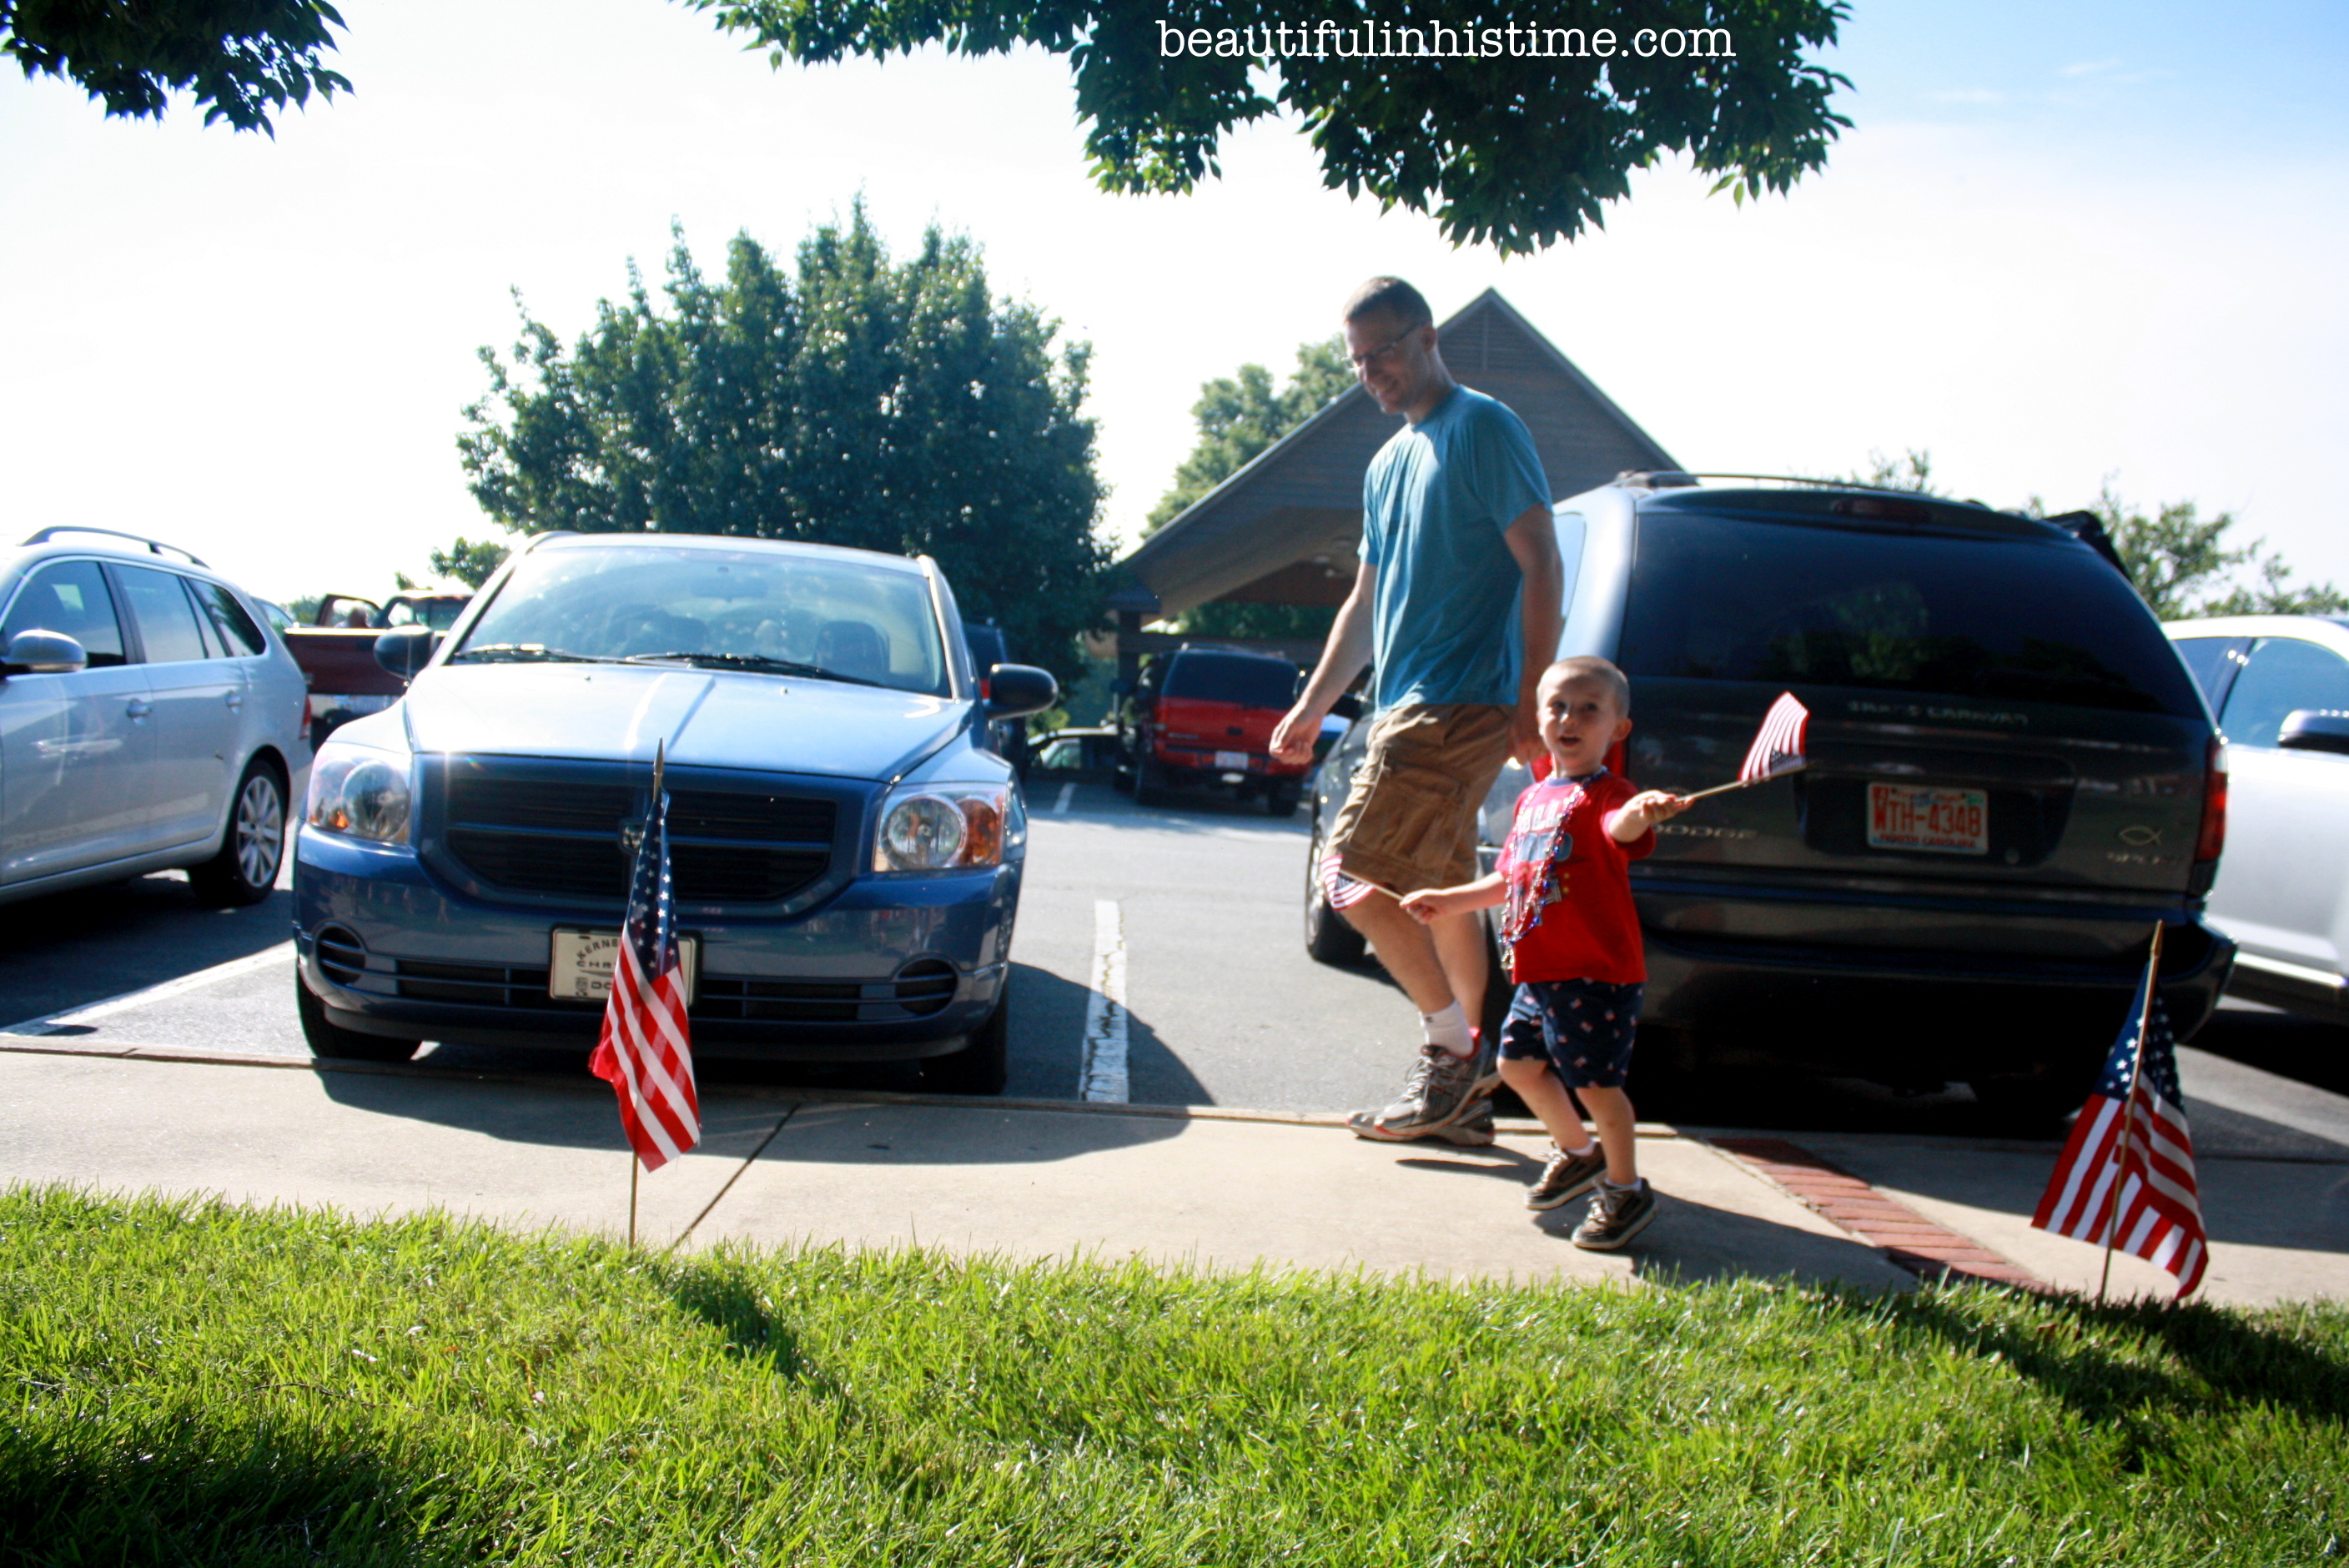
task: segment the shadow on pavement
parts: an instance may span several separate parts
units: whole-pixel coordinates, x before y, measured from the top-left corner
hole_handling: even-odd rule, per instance
[[[1825,1235],[1661,1191],[1657,1220],[1624,1251],[1635,1276],[1657,1284],[1683,1284],[1754,1279],[1758,1272],[1755,1260],[1770,1260],[1766,1273],[1807,1281],[1849,1281],[1906,1286],[1911,1278],[1872,1245],[1849,1238]],[[1564,1247],[1587,1211],[1586,1202],[1576,1201],[1530,1218]]]
[[[2341,1094],[2349,1094],[2349,1027],[2283,1012],[2222,1006],[2191,1041],[2193,1047],[2251,1067]]]
[[[258,905],[222,910],[200,903],[183,875],[160,874],[0,906],[0,1026],[53,1015],[175,979],[280,945],[291,937],[292,895],[281,888]]]

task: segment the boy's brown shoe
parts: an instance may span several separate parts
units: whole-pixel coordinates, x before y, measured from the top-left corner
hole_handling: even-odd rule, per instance
[[[1588,1250],[1614,1251],[1622,1248],[1653,1221],[1659,1205],[1652,1189],[1643,1178],[1632,1188],[1616,1188],[1602,1184],[1594,1188],[1588,1212],[1570,1238],[1577,1246]]]
[[[1606,1168],[1603,1150],[1594,1141],[1588,1152],[1578,1155],[1567,1153],[1553,1144],[1544,1170],[1528,1190],[1524,1202],[1529,1210],[1543,1211],[1553,1209],[1592,1189]]]

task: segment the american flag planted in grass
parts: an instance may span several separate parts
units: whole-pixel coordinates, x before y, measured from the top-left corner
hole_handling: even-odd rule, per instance
[[[2208,1260],[2192,1149],[2176,1065],[2175,1044],[2158,995],[2147,999],[2151,969],[2137,992],[2130,1016],[2074,1128],[2031,1224],[2042,1230],[2118,1250],[2145,1259],[2174,1274],[2181,1299],[2199,1285]]]
[[[1808,711],[1790,692],[1782,694],[1769,709],[1739,773],[1740,783],[1755,783],[1806,767],[1805,749]]]
[[[636,858],[622,937],[599,1041],[590,1061],[592,1072],[614,1085],[626,1135],[646,1171],[655,1171],[698,1143],[700,1134],[681,960],[674,926],[672,882],[666,832],[667,798],[657,772],[653,800]]]

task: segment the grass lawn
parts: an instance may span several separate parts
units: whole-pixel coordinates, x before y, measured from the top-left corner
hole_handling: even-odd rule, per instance
[[[1127,1264],[1018,1264],[834,1250],[658,1256],[594,1240],[518,1236],[436,1218],[366,1224],[327,1215],[20,1190],[0,1194],[0,1563],[307,1563],[1495,1564],[2272,1564],[2337,1561],[2349,1552],[2349,1309],[2106,1308],[1971,1288],[1889,1295],[1763,1283],[1633,1291],[1172,1272]]]

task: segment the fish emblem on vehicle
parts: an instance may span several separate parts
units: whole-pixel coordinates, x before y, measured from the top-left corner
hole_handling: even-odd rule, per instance
[[[2162,841],[2162,830],[2141,825],[2132,825],[2119,830],[2116,836],[2123,841],[2132,846],[2141,848],[2158,843]]]

